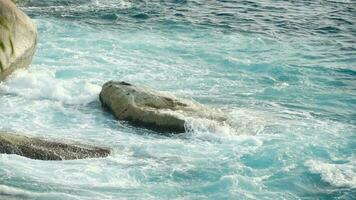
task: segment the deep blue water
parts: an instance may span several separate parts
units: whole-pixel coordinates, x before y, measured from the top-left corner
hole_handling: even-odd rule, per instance
[[[252,1],[222,0],[166,0],[28,0],[21,7],[38,25],[39,37],[38,50],[29,70],[18,71],[5,82],[0,84],[0,130],[61,140],[71,140],[113,148],[113,153],[109,158],[56,162],[36,161],[14,155],[0,155],[0,199],[241,199],[356,199],[356,2],[351,0],[280,1],[274,0]],[[162,136],[150,131],[119,122],[101,108],[98,98],[102,83],[113,79],[143,85],[175,94],[224,111],[229,118],[230,125],[217,127],[213,130],[208,128],[211,122],[197,119],[190,122],[193,127],[191,132],[170,137]]]

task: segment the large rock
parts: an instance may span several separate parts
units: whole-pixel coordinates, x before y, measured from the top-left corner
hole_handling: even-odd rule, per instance
[[[20,10],[15,5],[11,0],[0,0],[0,81],[5,78],[15,70],[20,68],[24,68],[28,66],[31,62],[33,56],[35,52],[37,40],[37,30],[36,26],[27,15]]]
[[[10,0],[16,4],[20,3],[21,2],[23,1],[21,0]]]
[[[9,154],[15,154],[33,159],[44,160],[68,160],[90,158],[94,158],[105,157],[110,154],[110,150],[108,149],[85,145],[81,145],[69,144],[57,142],[53,142],[37,138],[32,138],[13,134],[5,133],[0,133],[0,153]]]
[[[130,122],[135,125],[141,126],[161,132],[173,132],[178,133],[185,132],[186,119],[190,117],[194,117],[212,119],[222,121],[226,120],[224,118],[199,104],[187,100],[179,99],[171,95],[153,90],[145,87],[138,87],[125,82],[109,81],[103,85],[100,95],[100,100],[103,106],[111,110],[116,118],[120,120],[125,120]]]

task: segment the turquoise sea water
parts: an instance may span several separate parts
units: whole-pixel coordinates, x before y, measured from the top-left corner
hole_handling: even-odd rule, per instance
[[[0,130],[59,140],[69,140],[109,147],[114,151],[109,158],[54,162],[32,160],[15,155],[0,155],[0,199],[224,199],[356,199],[356,2],[351,0],[281,1],[273,0],[251,1],[227,0],[63,0],[30,0],[20,7],[38,24],[39,37],[38,50],[30,69],[17,72],[0,85]],[[102,110],[98,97],[102,83],[113,79],[143,85],[175,94],[224,111],[228,117],[231,125],[210,128],[211,122],[198,119],[189,122],[193,128],[189,133],[168,137],[114,120],[111,114]]]

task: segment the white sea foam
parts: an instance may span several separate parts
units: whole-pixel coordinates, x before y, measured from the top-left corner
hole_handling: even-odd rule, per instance
[[[11,187],[4,185],[0,185],[0,199],[12,200],[19,199],[66,199],[70,200],[89,199],[82,196],[80,198],[74,195],[58,192],[37,192],[29,191],[13,187]]]
[[[200,118],[187,118],[186,121],[185,127],[188,132],[198,132],[202,133],[207,132],[223,134],[230,134],[234,132],[232,128],[227,124],[223,122],[219,122],[212,120]]]
[[[32,192],[28,192],[28,191],[16,188],[7,186],[5,185],[0,185],[0,198],[13,199],[17,199],[21,197],[21,199],[27,197],[25,198],[30,198],[28,197],[32,196],[34,195],[30,193]]]
[[[93,1],[92,5],[90,5],[90,7],[106,9],[109,8],[129,8],[133,5],[132,4],[130,1],[120,0],[97,0]]]
[[[265,117],[262,113],[247,109],[241,108],[238,108],[234,109],[228,113],[228,119],[227,123],[236,131],[235,134],[239,134],[254,135],[261,133],[266,125],[267,122]]]
[[[218,121],[209,119],[199,118],[191,118],[193,117],[186,118],[186,129],[190,132],[206,132],[217,133],[227,135],[254,135],[258,134],[263,131],[266,124],[266,120],[264,116],[260,113],[255,112],[251,110],[241,108],[237,109],[237,108],[230,111],[224,112],[224,117],[226,117],[226,121]],[[222,112],[221,110],[216,112]]]
[[[347,163],[341,164],[331,164],[316,160],[310,160],[306,162],[306,166],[308,166],[309,170],[314,173],[320,174],[322,179],[332,185],[339,187],[345,187],[356,188],[356,160],[353,160]]]
[[[68,104],[85,104],[97,99],[101,88],[97,85],[93,84],[86,80],[74,79],[67,80],[57,79],[54,72],[46,70],[37,70],[34,72],[23,70],[15,72],[5,83],[0,83],[0,93],[7,93],[21,96],[28,99],[48,99],[61,102]]]
[[[43,6],[43,5],[39,7],[35,6],[30,6],[22,8],[26,11],[33,11],[46,10],[51,9],[57,12],[68,11],[85,12],[93,10],[104,10],[109,8],[124,9],[132,7],[132,5],[131,1],[121,0],[96,0],[92,1],[87,1],[89,2],[85,4],[75,5],[77,4],[65,5],[61,5],[51,6],[53,5]]]
[[[202,133],[208,133],[206,132],[228,135],[239,135],[243,134],[248,135],[255,135],[263,131],[265,126],[266,122],[265,118],[260,114],[246,109],[235,109],[231,111],[224,112],[220,110],[216,109],[211,109],[210,111],[206,111],[208,116],[211,115],[212,119],[196,116],[194,117],[190,116],[186,116],[182,113],[169,111],[170,110],[160,111],[167,113],[175,115],[186,120],[185,126],[186,132],[195,133],[199,132]],[[214,113],[220,113],[220,117],[226,118],[226,120],[222,120],[214,119]]]

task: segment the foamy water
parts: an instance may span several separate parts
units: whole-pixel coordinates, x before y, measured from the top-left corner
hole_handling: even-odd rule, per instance
[[[355,5],[350,1],[281,2],[269,1],[249,2],[233,1],[127,1],[115,0],[75,1],[61,0],[57,1],[29,0],[21,7],[37,22],[39,34],[38,51],[29,69],[18,71],[0,85],[0,130],[63,141],[68,140],[108,147],[114,151],[108,158],[53,162],[32,160],[15,155],[0,155],[0,199],[274,199],[353,199],[356,195],[355,183],[356,171],[355,162],[356,142],[356,100],[355,87],[356,83],[355,36]],[[110,80],[119,80],[168,92],[177,96],[193,100],[224,113],[228,119],[225,123],[190,117],[187,123],[187,133],[167,137],[145,129],[133,127],[125,122],[117,122],[111,114],[102,109],[98,97],[102,84]]]

